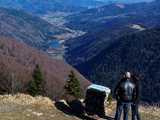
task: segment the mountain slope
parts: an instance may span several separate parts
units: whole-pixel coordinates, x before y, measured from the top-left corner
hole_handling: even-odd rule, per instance
[[[20,9],[36,14],[46,14],[46,13],[58,11],[63,12],[74,12],[78,11],[85,10],[91,7],[96,7],[104,5],[105,3],[99,1],[93,0],[76,0],[78,1],[72,0],[41,0],[1,0],[0,2],[0,6],[3,7],[9,8]]]
[[[30,45],[31,46],[44,50],[48,45],[48,43],[52,38],[52,40],[54,39],[53,36],[62,33],[66,32],[65,31],[53,25],[52,25],[41,19],[39,17],[33,16],[22,11],[10,9],[0,8],[0,35],[12,37],[16,39],[17,40],[22,41]]]
[[[62,11],[67,10],[63,4],[60,4],[62,3],[56,0],[52,1],[54,0],[1,0],[0,2],[0,6],[3,7],[9,8],[20,9],[36,14],[42,14],[53,11]],[[67,11],[70,11],[70,9],[72,10],[71,8]],[[75,10],[75,8],[72,9]]]
[[[157,2],[147,3],[128,4],[114,4],[95,9],[91,9],[80,14],[73,15],[68,17],[69,22],[70,21],[67,25],[69,27],[87,32],[86,34],[73,40],[67,41],[66,46],[68,47],[68,51],[66,54],[66,58],[68,62],[74,65],[87,61],[91,59],[103,50],[104,50],[106,46],[113,42],[118,38],[124,35],[136,32],[143,31],[143,30],[153,28],[160,25],[159,20],[160,20],[160,16],[159,14],[160,10],[159,5],[160,7],[160,2],[156,1]]]
[[[8,77],[11,76],[15,82],[14,85],[19,85],[20,83],[19,89],[23,92],[25,92],[26,88],[26,86],[31,79],[32,81],[32,72],[35,67],[36,64],[39,64],[45,77],[47,91],[47,95],[54,99],[56,99],[60,98],[63,94],[65,81],[66,81],[67,77],[71,70],[74,70],[76,74],[80,81],[81,85],[83,89],[84,90],[89,83],[86,79],[73,68],[69,65],[68,64],[63,62],[63,61],[56,60],[49,57],[44,53],[34,49],[22,43],[18,43],[16,40],[8,38],[0,37],[0,68],[1,66],[0,74],[7,74]],[[1,81],[0,86],[1,88],[9,84],[6,84]]]
[[[90,9],[70,16],[67,16],[68,21],[69,19],[68,27],[70,26],[71,28],[80,29],[86,31],[90,31],[95,30],[90,28],[96,28],[98,24],[99,25],[103,23],[104,24],[111,19],[118,18],[126,18],[131,15],[135,15],[144,13],[148,12],[146,10],[150,7],[154,7],[155,5],[153,6],[154,1],[153,3],[146,3],[128,4],[112,4],[97,8]]]
[[[65,1],[66,0],[60,0],[61,2],[61,4],[65,4],[69,6],[74,6],[88,8],[92,8],[99,7],[106,4],[104,3],[106,2],[102,2],[97,0],[76,0],[78,1],[73,0],[69,0]]]
[[[85,75],[88,76],[90,80],[92,80],[97,83],[102,84],[109,86],[113,89],[115,85],[115,84],[120,78],[121,73],[125,72],[126,71],[130,71],[139,75],[140,75],[141,84],[142,90],[142,99],[143,101],[152,102],[157,102],[157,104],[160,100],[160,94],[158,90],[160,89],[160,75],[159,77],[160,58],[159,54],[160,50],[160,29],[152,29],[129,35],[127,35],[118,39],[115,43],[109,45],[108,47],[95,57],[87,62],[76,67]]]

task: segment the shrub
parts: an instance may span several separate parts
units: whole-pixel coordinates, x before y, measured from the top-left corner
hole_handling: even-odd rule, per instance
[[[108,96],[108,100],[107,100],[109,104],[110,106],[111,104],[113,99],[112,96],[111,92]]]

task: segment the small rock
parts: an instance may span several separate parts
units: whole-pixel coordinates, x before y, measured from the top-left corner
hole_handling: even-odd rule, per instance
[[[42,116],[43,114],[44,113],[33,112],[34,115],[38,116]]]
[[[25,116],[29,117],[32,115],[28,114]]]
[[[27,109],[28,112],[32,112],[32,110],[31,109]]]
[[[55,115],[51,115],[51,117],[55,117]]]

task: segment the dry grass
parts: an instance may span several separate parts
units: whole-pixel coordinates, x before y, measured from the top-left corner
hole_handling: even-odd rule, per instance
[[[78,120],[78,118],[77,117],[65,114],[57,109],[55,106],[53,101],[46,97],[40,97],[42,96],[34,97],[23,94],[18,94],[13,96],[11,95],[6,95],[0,96],[0,120]],[[160,110],[159,108],[151,107],[145,107],[141,106],[140,108],[142,120],[160,120]],[[111,105],[107,107],[107,111],[108,115],[109,116],[114,118],[114,116],[116,108],[116,103],[114,100]]]
[[[49,98],[41,97],[35,97],[35,98],[28,95],[20,94],[13,96],[10,95],[0,96],[0,120],[75,120],[78,118],[71,116],[69,116],[57,110],[55,106],[54,105],[53,100],[52,102]]]
[[[6,104],[4,103],[10,103],[22,105],[40,105],[49,107],[53,107],[53,103],[49,98],[45,97],[37,96],[38,97],[33,97],[29,95],[23,94],[18,94],[13,96],[11,95],[0,95],[0,103]]]

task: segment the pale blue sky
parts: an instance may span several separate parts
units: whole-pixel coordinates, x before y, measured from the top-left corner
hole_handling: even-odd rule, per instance
[[[155,0],[98,0],[101,1],[108,2],[109,1],[122,2],[150,2]]]

